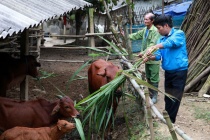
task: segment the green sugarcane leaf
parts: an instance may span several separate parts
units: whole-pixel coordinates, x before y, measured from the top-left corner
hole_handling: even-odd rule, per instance
[[[86,112],[85,117],[82,122],[83,126],[84,126],[92,114],[91,113],[91,112],[88,113],[87,114]],[[84,115],[84,112],[83,113]]]
[[[172,98],[174,98],[178,100],[178,99],[171,95],[167,93],[163,92],[157,88],[152,85],[141,79],[139,79],[132,75],[127,72],[125,72],[121,73],[128,77],[134,79],[139,85],[143,85],[149,88],[159,92],[169,97],[169,98],[173,100]]]
[[[110,95],[106,97],[103,101],[104,104],[99,105],[103,107],[102,108],[98,117],[100,121],[99,126],[99,130],[100,130],[105,118],[106,113],[108,108],[109,103],[109,99],[111,95],[109,94]]]
[[[60,93],[65,96],[66,96],[65,93],[62,92],[62,91],[49,81],[46,81],[49,83]]]
[[[96,52],[100,52],[104,53],[112,55],[111,54],[111,53],[97,48],[95,47],[82,47],[85,48],[96,51]]]
[[[89,102],[100,95],[97,94],[102,91],[100,89],[98,90],[93,93],[89,95],[85,98],[79,102],[78,102],[76,106],[79,105],[84,104]]]
[[[103,123],[105,119],[106,113],[106,108],[104,109],[103,110],[102,114],[99,115],[97,120],[99,120],[97,122],[98,126],[98,130],[97,128],[98,132],[102,129],[101,128]]]
[[[105,39],[106,39],[100,36],[97,36],[104,40],[105,42],[107,42],[110,46],[114,48],[114,50],[117,50],[123,54],[125,53],[125,54],[129,54],[126,52],[126,50],[120,50],[119,47],[116,46],[115,44]],[[120,54],[118,52],[115,52],[116,54]],[[124,51],[125,51],[125,52]]]
[[[84,140],[85,140],[85,137],[83,129],[82,124],[80,120],[76,118],[74,118],[74,119],[76,123],[76,127],[79,133],[81,139]]]
[[[106,123],[105,128],[106,128],[108,124],[113,113],[113,111],[112,106],[109,111],[109,112]]]
[[[137,98],[131,94],[127,93],[125,93],[123,94],[130,98],[135,100]]]
[[[71,77],[68,81],[67,83],[66,90],[67,92],[68,90],[68,88],[70,84],[74,79],[77,74],[83,69],[91,62],[93,61],[91,60],[88,61],[84,64],[78,69],[76,71]]]

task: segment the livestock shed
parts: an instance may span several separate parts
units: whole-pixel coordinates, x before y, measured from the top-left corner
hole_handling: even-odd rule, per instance
[[[20,53],[20,56],[27,55],[30,53],[34,53],[39,54],[40,50],[39,48],[43,37],[42,24],[45,21],[59,17],[64,15],[69,12],[73,10],[90,6],[91,4],[82,0],[35,0],[37,1],[31,0],[1,0],[0,3],[0,52],[3,53],[7,52],[8,53],[17,52],[15,53]],[[28,88],[27,75],[25,79],[21,84],[20,90],[21,92],[20,100],[28,100]]]

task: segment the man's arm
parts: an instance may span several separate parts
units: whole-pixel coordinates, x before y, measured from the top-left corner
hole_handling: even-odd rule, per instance
[[[141,30],[139,30],[139,31],[135,33],[129,34],[129,38],[132,40],[144,39],[143,38],[143,31],[144,33],[143,29]]]

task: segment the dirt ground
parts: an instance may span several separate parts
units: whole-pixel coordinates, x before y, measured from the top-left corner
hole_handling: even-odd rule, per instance
[[[55,49],[48,48],[44,49],[41,49],[41,54],[40,58],[41,66],[40,70],[48,73],[54,75],[47,78],[43,79],[39,82],[29,77],[29,100],[33,99],[37,97],[41,97],[45,98],[49,100],[54,100],[57,98],[53,95],[60,94],[56,87],[77,102],[89,95],[88,94],[88,88],[87,79],[78,80],[71,82],[69,85],[68,82],[73,73],[88,60],[92,58],[87,56],[87,50]],[[196,108],[201,108],[210,111],[210,99],[197,98],[196,96],[188,95],[183,98],[180,109],[178,113],[176,125],[194,140],[209,140],[210,134],[210,123],[202,119],[196,119],[195,116]],[[115,125],[112,136],[114,140],[140,140],[149,139],[149,136],[147,135],[142,136],[142,127],[147,127],[141,124],[143,120],[142,113],[135,101],[126,98],[125,101],[121,102],[117,113]],[[155,121],[157,125],[155,128],[155,139],[160,140],[169,140],[172,138],[169,138],[170,134],[165,124],[162,124],[157,118]],[[164,102],[163,95],[159,93],[158,99],[158,103],[155,105],[162,114],[164,107]],[[18,99],[18,93],[20,89],[16,88],[9,91],[7,95],[9,97]],[[163,70],[161,70],[161,81],[159,85],[160,88],[163,92],[163,80],[164,82]],[[72,135],[70,139],[69,136],[65,136],[62,140],[78,140],[79,138]],[[79,73],[80,76],[87,77],[87,67]],[[52,60],[59,60],[72,61],[70,62],[55,62]],[[127,114],[128,118],[128,122],[126,125],[124,114]],[[132,136],[129,136],[129,131],[126,126],[127,124],[130,129]],[[118,60],[113,61],[119,65]],[[183,139],[179,137],[180,140]]]

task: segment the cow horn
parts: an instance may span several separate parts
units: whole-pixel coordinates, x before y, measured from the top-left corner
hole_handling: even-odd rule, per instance
[[[64,97],[61,95],[55,95],[57,98],[62,99]]]

